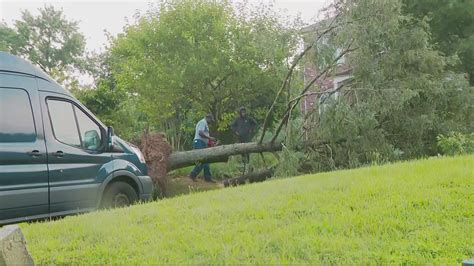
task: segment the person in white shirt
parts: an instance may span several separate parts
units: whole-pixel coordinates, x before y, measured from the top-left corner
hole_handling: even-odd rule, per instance
[[[207,148],[209,140],[215,141],[216,139],[209,135],[209,129],[208,124],[214,122],[213,114],[209,114],[197,123],[195,131],[195,135],[194,139],[193,144],[194,149],[200,149]],[[211,177],[210,167],[208,163],[197,162],[195,167],[189,175],[189,176],[194,182],[200,173],[204,169],[204,181],[209,182],[216,183]]]

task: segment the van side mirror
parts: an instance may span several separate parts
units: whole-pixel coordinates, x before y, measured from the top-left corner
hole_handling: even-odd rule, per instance
[[[107,151],[115,153],[123,153],[124,151],[120,146],[116,145],[114,145],[113,140],[114,139],[113,136],[115,136],[113,127],[109,126],[108,128],[107,126]]]
[[[114,131],[113,127],[109,126],[107,128],[107,144],[108,150],[112,150],[113,146],[113,141]]]

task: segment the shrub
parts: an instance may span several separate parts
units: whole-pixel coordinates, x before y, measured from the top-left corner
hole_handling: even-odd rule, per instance
[[[443,154],[448,155],[458,155],[463,154],[474,153],[474,133],[469,134],[465,134],[458,132],[451,132],[446,136],[442,134],[437,136],[437,143],[439,148]]]
[[[296,176],[300,174],[299,169],[304,158],[304,153],[293,150],[284,145],[282,151],[280,155],[280,162],[277,167],[275,171],[275,177],[287,177]]]

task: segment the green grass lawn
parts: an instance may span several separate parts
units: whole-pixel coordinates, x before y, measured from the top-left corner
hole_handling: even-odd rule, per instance
[[[234,188],[203,192],[117,210],[97,212],[46,223],[22,225],[31,252],[37,264],[49,263],[60,264],[111,264],[214,263],[221,264],[252,263],[265,264],[308,263],[315,264],[326,263],[347,264],[360,263],[456,264],[474,255],[474,156],[438,158],[344,171],[339,171],[277,180]]]

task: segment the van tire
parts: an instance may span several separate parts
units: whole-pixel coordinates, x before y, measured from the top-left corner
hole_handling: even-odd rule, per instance
[[[102,205],[103,208],[117,208],[129,206],[134,203],[138,201],[138,196],[134,188],[127,183],[119,181],[110,184],[106,189],[103,196]]]

